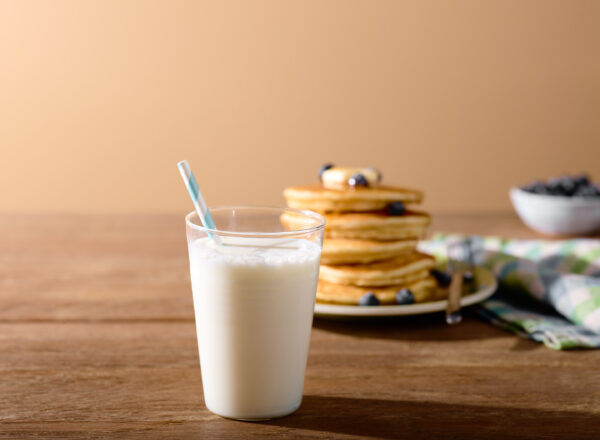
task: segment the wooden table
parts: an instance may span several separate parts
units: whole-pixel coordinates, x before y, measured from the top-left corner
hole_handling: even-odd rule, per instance
[[[314,324],[302,406],[294,415],[264,423],[235,422],[213,415],[204,407],[194,326],[183,216],[19,215],[0,215],[0,438],[252,438],[441,438],[600,438],[600,351],[557,352],[497,329],[468,316],[461,326],[447,327],[441,314],[381,321],[340,322],[316,320]],[[512,216],[436,216],[433,229],[525,237],[531,234]]]

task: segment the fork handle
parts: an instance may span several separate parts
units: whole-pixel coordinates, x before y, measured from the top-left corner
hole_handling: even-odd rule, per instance
[[[452,272],[446,311],[446,320],[448,324],[457,324],[461,322],[462,318],[460,301],[462,293],[463,281],[463,270],[456,270]]]

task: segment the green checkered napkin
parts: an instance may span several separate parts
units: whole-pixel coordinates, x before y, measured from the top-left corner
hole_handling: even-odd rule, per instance
[[[577,239],[562,241],[538,240],[510,240],[493,237],[471,237],[483,250],[483,265],[493,271],[499,280],[500,287],[492,297],[474,308],[477,314],[492,324],[545,344],[552,349],[589,348],[600,348],[600,240],[588,239]],[[446,249],[449,244],[464,239],[464,236],[437,234],[432,240],[419,244],[422,251],[435,255],[440,263],[444,264],[447,258]]]

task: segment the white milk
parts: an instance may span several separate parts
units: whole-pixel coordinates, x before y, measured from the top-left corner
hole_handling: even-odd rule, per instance
[[[242,419],[259,419],[275,417],[290,413],[297,409],[301,402],[318,275],[320,249],[317,244],[302,239],[256,239],[223,237],[224,245],[215,245],[211,239],[199,239],[189,245],[190,267],[205,403],[212,412],[226,417]]]

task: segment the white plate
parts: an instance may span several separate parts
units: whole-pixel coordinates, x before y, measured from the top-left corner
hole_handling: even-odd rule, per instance
[[[358,306],[326,304],[315,303],[315,316],[322,317],[355,316],[391,316],[423,314],[444,311],[447,305],[447,300],[439,300],[441,301],[419,303],[407,305]],[[461,298],[461,306],[468,306],[482,301],[488,298],[495,292],[497,285],[495,278],[490,270],[480,267],[476,267],[476,278],[478,285],[478,291]]]

